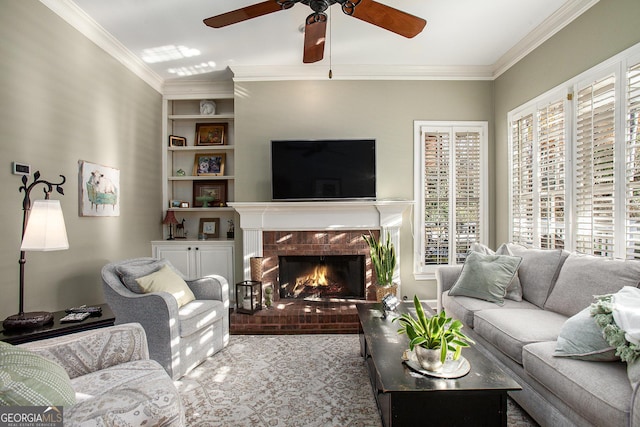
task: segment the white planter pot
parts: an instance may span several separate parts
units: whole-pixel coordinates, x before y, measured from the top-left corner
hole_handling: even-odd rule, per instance
[[[428,349],[418,346],[413,348],[417,359],[421,367],[427,371],[436,372],[442,369],[443,365],[440,359],[441,349]]]

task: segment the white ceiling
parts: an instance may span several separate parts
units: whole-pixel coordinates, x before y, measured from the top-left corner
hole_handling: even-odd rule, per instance
[[[303,36],[299,29],[311,11],[308,6],[297,4],[293,8],[218,29],[209,28],[202,23],[203,19],[262,1],[252,0],[40,0],[46,5],[131,68],[160,82],[201,73],[209,73],[204,77],[229,76],[229,67],[236,74],[271,76],[287,74],[310,75],[321,69],[323,73],[331,66],[335,77],[346,76],[426,76],[445,78],[494,78],[598,1],[590,0],[378,0],[382,3],[426,19],[428,24],[421,34],[410,40],[343,14],[338,3],[326,12],[330,15],[324,61],[314,64],[302,64]],[[148,62],[149,50],[171,47],[184,57],[153,63]]]

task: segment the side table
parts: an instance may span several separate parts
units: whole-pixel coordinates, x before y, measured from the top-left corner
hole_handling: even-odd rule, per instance
[[[0,340],[14,345],[39,340],[61,336],[77,332],[88,330],[115,325],[115,316],[107,304],[100,304],[102,311],[101,315],[97,316],[90,316],[80,322],[61,323],[59,320],[67,314],[64,310],[52,313],[54,316],[53,323],[38,328],[20,331],[12,331],[2,330],[0,333]]]

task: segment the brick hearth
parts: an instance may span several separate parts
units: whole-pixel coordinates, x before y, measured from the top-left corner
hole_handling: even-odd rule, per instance
[[[294,301],[282,302],[277,303],[271,308],[258,311],[251,315],[232,311],[230,321],[230,334],[319,334],[342,333],[358,333],[359,323],[355,302]]]

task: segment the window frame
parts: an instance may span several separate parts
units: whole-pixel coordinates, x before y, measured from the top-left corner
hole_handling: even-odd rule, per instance
[[[425,158],[423,132],[449,132],[453,135],[457,131],[468,131],[479,132],[480,138],[480,243],[487,244],[490,235],[489,224],[488,163],[488,121],[435,121],[415,120],[414,125],[414,216],[413,220],[414,232],[414,269],[413,273],[416,280],[435,280],[435,270],[441,265],[455,265],[455,257],[450,257],[449,264],[425,264],[425,226],[424,222],[425,214],[425,170],[424,166]],[[454,175],[455,162],[451,161],[449,168],[449,177]],[[452,149],[450,155],[451,160],[455,160],[455,149]],[[450,187],[454,185],[454,180],[450,180]],[[454,193],[450,192],[449,197],[454,197]]]

